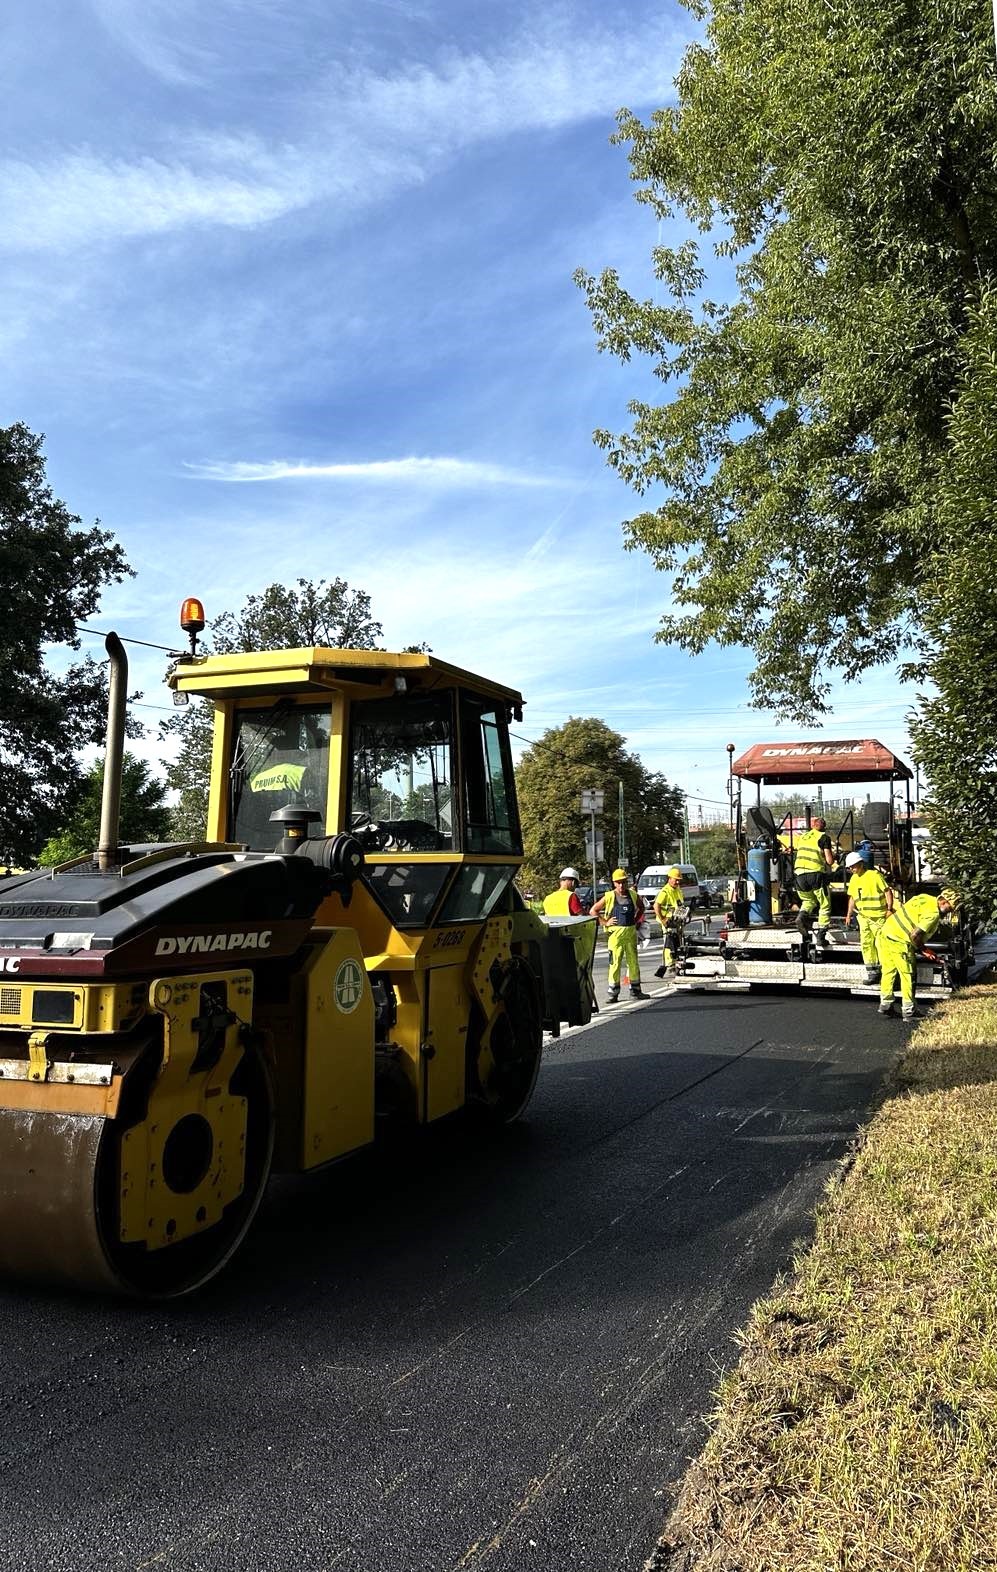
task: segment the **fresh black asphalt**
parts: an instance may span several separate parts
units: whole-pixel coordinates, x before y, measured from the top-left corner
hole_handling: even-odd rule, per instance
[[[164,1309],[23,1290],[0,1292],[3,1398],[0,1564],[7,1572],[119,1568],[251,1572],[638,1572],[664,1522],[671,1488],[704,1439],[703,1416],[751,1304],[786,1266],[827,1180],[869,1111],[901,1041],[902,1027],[878,1019],[870,1001],[766,995],[674,995],[616,1011],[550,1048],[526,1119],[496,1136],[453,1125],[391,1154],[377,1153],[315,1177],[274,1180],[253,1233],[229,1272],[195,1299]]]

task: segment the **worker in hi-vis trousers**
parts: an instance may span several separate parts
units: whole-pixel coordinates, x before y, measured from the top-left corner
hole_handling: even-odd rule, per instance
[[[800,913],[796,924],[801,932],[808,932],[817,914],[817,938],[821,946],[825,944],[831,915],[828,883],[835,861],[832,839],[826,832],[826,820],[820,816],[813,816],[810,830],[803,831],[794,838],[794,880],[800,899]]]
[[[664,886],[659,890],[654,899],[654,914],[661,924],[663,937],[663,949],[662,964],[655,972],[655,977],[674,977],[676,972],[673,944],[679,908],[685,913],[685,900],[681,885],[682,877],[681,870],[676,866],[670,869]]]
[[[637,937],[638,915],[643,912],[643,900],[637,891],[630,887],[626,871],[618,868],[612,873],[613,889],[593,904],[590,914],[598,917],[602,926],[608,930],[608,942],[610,958],[607,1001],[614,1004],[618,1000],[621,976],[624,966],[629,976],[631,997],[639,999],[644,997],[640,984]]]
[[[875,984],[880,978],[880,966],[876,940],[888,913],[894,909],[894,893],[879,870],[868,866],[859,851],[852,851],[845,857],[845,869],[850,875],[847,886],[848,902],[845,923],[846,929],[857,918],[862,954],[866,969],[866,984]]]
[[[881,968],[879,1013],[885,1016],[894,1015],[893,997],[896,980],[899,979],[903,1020],[910,1020],[917,1014],[914,1001],[915,977],[915,955],[933,935],[943,917],[958,911],[961,903],[959,895],[952,888],[945,888],[939,895],[919,894],[896,906],[886,918],[878,936],[877,945]]]

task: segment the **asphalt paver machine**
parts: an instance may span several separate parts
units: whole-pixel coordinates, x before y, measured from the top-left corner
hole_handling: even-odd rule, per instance
[[[273,1167],[292,1172],[319,1168],[370,1145],[381,1127],[430,1124],[468,1110],[495,1124],[517,1117],[534,1091],[544,1031],[590,1019],[595,923],[586,917],[547,924],[525,908],[512,882],[523,858],[508,729],[523,704],[519,693],[425,654],[318,649],[204,656],[196,648],[204,611],[185,602],[191,645],[167,676],[176,697],[206,697],[214,711],[209,820],[204,843],[125,848],[117,840],[127,665],[119,639],[110,635],[111,705],[100,845],[94,857],[0,880],[0,1276],[48,1279],[157,1299],[186,1293],[215,1274],[244,1238]]]
[[[757,744],[735,760],[730,752],[730,779],[738,873],[732,885],[728,915],[718,933],[690,922],[683,933],[679,985],[688,988],[741,988],[764,984],[875,994],[878,990],[867,985],[857,931],[844,928],[847,897],[844,856],[852,850],[861,851],[868,865],[879,867],[900,900],[931,885],[916,886],[909,767],[881,743],[873,739]],[[799,900],[792,880],[796,838],[819,813],[827,817],[837,861],[830,878],[831,923],[825,943],[798,921]],[[971,940],[961,921],[954,922],[931,944],[937,960],[920,959],[917,969],[918,994],[939,997],[965,978]],[[811,798],[801,815],[786,815],[778,824],[762,799],[762,787],[782,787]],[[874,787],[862,805],[825,814],[822,805],[830,788],[857,785]],[[755,789],[747,803],[745,787]]]

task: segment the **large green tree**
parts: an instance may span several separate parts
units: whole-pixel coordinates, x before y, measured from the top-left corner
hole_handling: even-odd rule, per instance
[[[972,340],[997,272],[997,117],[991,8],[978,0],[716,0],[693,10],[708,18],[703,38],[689,47],[677,81],[677,102],[643,123],[624,110],[618,121],[639,193],[676,241],[653,250],[658,296],[641,301],[610,271],[581,275],[601,347],[622,358],[647,357],[664,388],[664,402],[634,399],[629,431],[595,433],[614,468],[649,504],[624,524],[626,541],[672,575],[673,610],[663,617],[659,637],[698,652],[710,641],[749,646],[755,654],[754,698],[804,721],[825,706],[831,674],[853,678],[918,635],[926,593],[944,581],[953,528],[962,535],[966,523],[943,510],[941,493],[953,461],[952,412],[974,377]],[[993,472],[987,471],[985,528],[992,531]]]
[[[66,804],[78,790],[83,772],[76,756],[81,748],[104,738],[106,681],[99,663],[85,659],[57,675],[46,662],[46,646],[59,645],[79,649],[77,624],[95,613],[103,589],[131,572],[120,546],[97,524],[86,530],[47,484],[42,438],[19,422],[0,431],[0,659],[0,859],[30,860],[60,825]]]
[[[375,648],[382,635],[382,625],[373,618],[370,597],[365,591],[351,588],[344,579],[311,581],[299,578],[294,586],[274,583],[259,594],[250,595],[239,612],[224,611],[210,623],[205,646],[217,653],[322,646],[333,648]],[[209,785],[213,707],[205,701],[197,700],[161,726],[163,736],[180,738],[179,750],[166,768],[167,783],[177,794],[171,817],[173,834],[180,840],[197,841],[205,835]]]
[[[950,426],[953,460],[940,488],[939,513],[950,547],[926,586],[920,659],[909,674],[926,682],[911,728],[915,755],[926,771],[928,786],[926,806],[933,843],[930,862],[969,897],[975,917],[988,927],[997,924],[997,606],[991,562],[997,475],[997,289],[987,292],[974,316],[969,342],[970,374],[953,410]]]
[[[119,840],[123,845],[166,841],[170,834],[170,812],[165,800],[166,786],[152,775],[148,764],[126,752],[123,759],[119,827]],[[47,841],[38,858],[41,866],[53,866],[93,851],[98,846],[104,774],[104,763],[99,761],[85,776],[70,808],[64,815],[59,832]]]
[[[684,794],[658,773],[648,771],[637,756],[627,751],[624,738],[599,719],[572,717],[560,727],[547,730],[519,761],[516,774],[525,851],[522,886],[543,894],[555,887],[562,866],[576,864],[583,873],[590,867],[585,854],[585,833],[590,821],[580,810],[581,791],[591,788],[604,791],[604,811],[597,821],[597,828],[603,832],[606,854],[598,872],[600,877],[611,870],[620,857],[618,822],[619,783],[623,783],[626,856],[632,873],[670,854],[682,832],[684,820]]]

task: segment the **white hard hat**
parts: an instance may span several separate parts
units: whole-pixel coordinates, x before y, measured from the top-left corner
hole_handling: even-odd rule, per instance
[[[561,880],[566,879],[572,879],[578,881],[580,877],[578,871],[574,868],[569,866],[563,869],[559,877]]]
[[[856,851],[852,851],[845,856],[845,866],[849,868],[865,861],[862,855]]]

